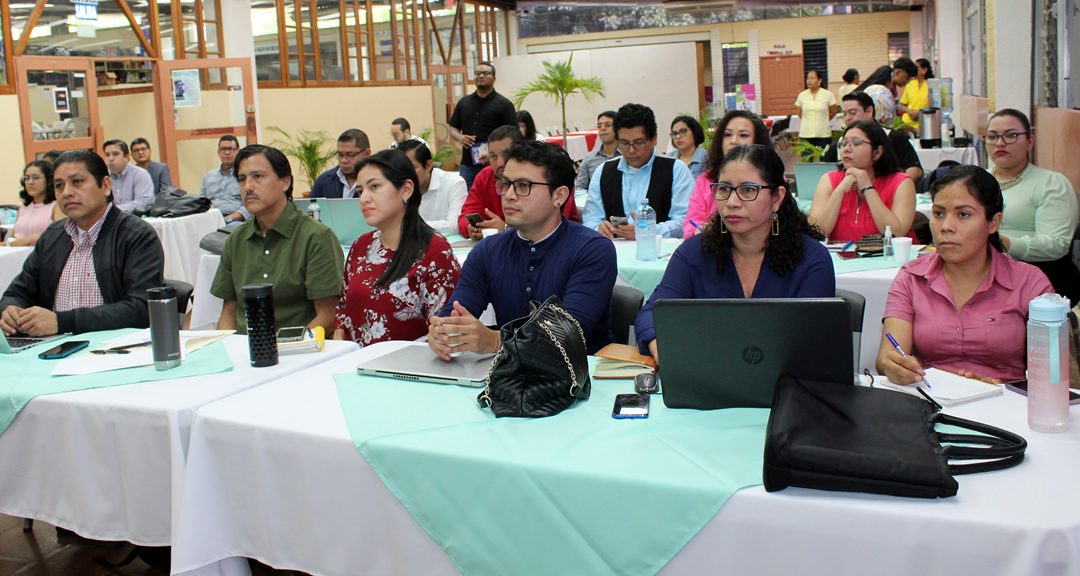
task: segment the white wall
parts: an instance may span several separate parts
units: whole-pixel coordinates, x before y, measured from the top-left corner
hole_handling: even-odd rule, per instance
[[[698,108],[696,49],[693,42],[580,50],[573,52],[573,70],[577,77],[601,77],[605,83],[606,98],[596,98],[591,104],[580,95],[571,96],[566,102],[567,124],[572,130],[575,123],[585,129],[594,128],[597,115],[606,110],[617,110],[621,105],[631,102],[643,104],[653,109],[657,119],[659,140],[658,148],[665,151],[669,142],[668,133],[671,120],[679,114],[688,113],[696,116]],[[509,98],[518,90],[542,73],[544,60],[554,62],[568,59],[571,52],[553,52],[542,54],[509,56],[496,59],[497,76],[496,90]],[[561,112],[555,101],[535,93],[526,98],[521,107],[531,113],[539,130],[545,130],[549,126],[561,125]]]
[[[1029,72],[1032,65],[1032,5],[1030,0],[997,0],[994,5],[995,48],[988,66],[993,66],[997,72],[994,78],[994,109],[1013,108],[1023,111],[1030,116],[1031,104],[1031,76]],[[1010,30],[1023,31],[1028,33],[1006,33]]]
[[[936,70],[936,76],[942,78],[953,78],[954,91],[961,93],[964,85],[963,78],[962,49],[962,11],[961,0],[939,0],[937,4],[937,21],[936,40],[940,70]],[[1030,34],[1026,32],[1023,36],[1030,44]],[[1029,69],[1029,64],[1023,69]]]

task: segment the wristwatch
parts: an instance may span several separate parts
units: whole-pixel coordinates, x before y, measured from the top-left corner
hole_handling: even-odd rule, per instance
[[[224,221],[226,225],[230,224],[233,220],[231,216],[232,215],[229,215],[224,217]]]

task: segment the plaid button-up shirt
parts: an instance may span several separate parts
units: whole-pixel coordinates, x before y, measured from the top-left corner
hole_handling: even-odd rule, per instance
[[[54,312],[62,312],[80,308],[86,308],[104,305],[104,301],[101,294],[94,265],[93,249],[103,224],[113,205],[109,204],[102,216],[88,231],[83,231],[70,219],[65,225],[65,230],[72,239],[73,247],[65,266],[58,284],[54,307]]]

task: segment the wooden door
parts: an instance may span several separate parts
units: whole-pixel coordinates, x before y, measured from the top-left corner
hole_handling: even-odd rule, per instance
[[[759,71],[761,83],[759,97],[761,101],[763,116],[799,115],[799,110],[793,105],[800,92],[805,89],[805,84],[803,72],[803,59],[801,55],[787,55],[785,56],[768,56],[760,59]]]

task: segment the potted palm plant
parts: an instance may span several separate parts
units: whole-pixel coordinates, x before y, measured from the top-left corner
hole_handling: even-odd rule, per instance
[[[286,140],[274,140],[272,144],[284,153],[297,159],[300,163],[300,172],[307,184],[309,190],[313,188],[314,181],[326,168],[328,163],[336,155],[336,150],[327,150],[330,139],[324,131],[311,132],[302,128],[296,137],[276,126],[271,126],[267,129],[280,133]]]
[[[589,103],[596,96],[605,97],[605,89],[603,80],[597,77],[589,78],[580,78],[574,75],[572,68],[573,52],[568,60],[552,63],[547,61],[543,63],[545,71],[532,82],[519,90],[513,96],[512,101],[519,110],[525,98],[534,93],[541,93],[554,99],[561,109],[563,146],[566,147],[567,124],[566,119],[566,98],[574,94],[581,93]]]

